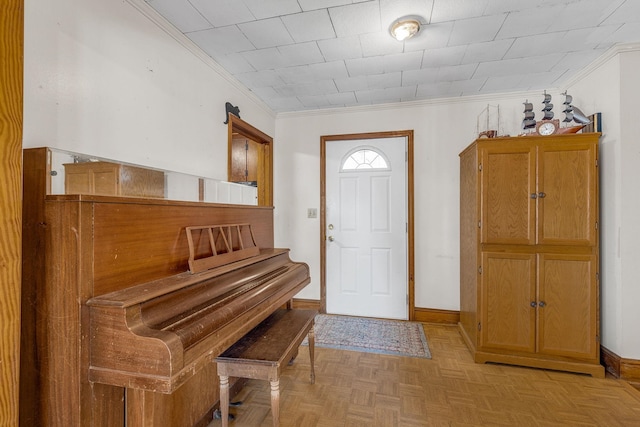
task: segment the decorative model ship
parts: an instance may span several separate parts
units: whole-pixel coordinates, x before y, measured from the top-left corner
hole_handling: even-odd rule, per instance
[[[551,97],[545,90],[542,110],[543,116],[541,120],[536,121],[532,103],[525,101],[524,106],[524,118],[522,124],[525,134],[544,135],[576,133],[592,122],[579,108],[572,105],[572,97],[564,91],[565,100],[563,104],[565,107],[563,112],[565,116],[563,123],[567,123],[574,122],[579,124],[572,126],[567,126],[561,127],[559,119],[554,119],[553,106],[551,102]]]

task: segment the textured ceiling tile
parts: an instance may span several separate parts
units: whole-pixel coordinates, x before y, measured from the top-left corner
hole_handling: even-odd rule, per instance
[[[294,41],[283,24],[280,18],[270,18],[272,19],[267,19],[240,24],[238,26],[247,39],[258,49],[285,45],[294,43]]]
[[[278,49],[286,65],[284,66],[291,66],[323,62],[324,59],[316,43],[314,42],[308,42],[287,46],[278,47]]]
[[[270,18],[278,16],[292,14],[302,11],[297,1],[298,0],[243,0],[243,1],[256,19],[261,19]]]
[[[470,79],[468,80],[464,80],[452,81],[449,90],[452,96],[468,96],[477,95],[486,83],[486,79]]]
[[[565,33],[556,33],[542,34],[518,38],[516,39],[511,47],[504,56],[504,59],[524,58],[542,55],[553,52],[563,52],[564,50],[561,44]]]
[[[326,61],[360,58],[363,56],[359,36],[353,36],[349,37],[344,37],[318,41],[318,45]]]
[[[231,53],[233,54],[216,56],[216,62],[220,65],[225,69],[235,75],[235,74],[255,71],[252,65],[248,63],[244,56],[238,53]]]
[[[332,61],[334,62],[322,63],[292,67],[276,70],[286,84],[295,84],[318,80],[322,80],[345,77],[348,75],[344,61]]]
[[[622,25],[619,29],[606,39],[606,43],[627,43],[636,42],[640,40],[639,33],[640,35],[640,23],[628,23]]]
[[[467,49],[467,46],[455,46],[446,48],[434,49],[425,51],[422,64],[422,68],[426,68],[447,66],[460,65]]]
[[[277,72],[273,70],[264,70],[262,71],[250,72],[239,74],[236,76],[242,83],[255,88],[259,87],[276,86],[282,85],[285,83]]]
[[[477,17],[482,16],[489,2],[488,0],[458,0],[454,1],[448,0],[434,0],[432,19],[431,22],[440,22]]]
[[[383,56],[383,72],[387,73],[392,72],[410,70],[419,69],[423,62],[423,52],[411,52],[407,53],[403,53]]]
[[[403,50],[403,43],[396,40],[386,33],[370,33],[361,35],[360,38],[362,48],[362,52],[365,57],[372,56],[377,56],[387,54],[401,53]]]
[[[499,40],[481,43],[467,45],[462,61],[462,63],[475,63],[482,62],[501,60],[512,45],[514,41],[513,39],[502,39],[504,40]]]
[[[615,44],[640,42],[640,0],[144,0],[228,71],[234,75],[276,112],[414,99],[461,96],[543,88],[556,89],[582,69],[597,60]],[[389,22],[403,15],[420,15],[427,23],[416,37],[397,44],[389,35]],[[404,88],[401,94],[396,91],[395,85]]]
[[[377,57],[361,58],[346,60],[345,63],[350,76],[357,76],[375,74],[380,74],[384,72],[384,65],[385,65],[383,57],[379,56]]]
[[[558,14],[565,9],[564,5],[557,5],[552,7],[546,8],[528,9],[524,11],[512,12],[507,15],[501,28],[496,37],[498,39],[504,39],[534,35],[544,33],[551,24],[554,18],[554,14]]]
[[[293,38],[297,42],[303,42],[315,40],[331,39],[335,37],[335,33],[327,10],[319,10],[315,11],[307,12],[285,16],[282,19],[286,27]]]
[[[216,27],[221,27],[254,20],[254,17],[244,3],[233,0],[218,0],[214,2],[207,0],[189,0],[192,5],[210,22]]]
[[[413,86],[423,83],[434,83],[437,81],[438,73],[438,68],[429,68],[431,69],[411,70],[407,71],[403,71],[402,75],[402,85]]]
[[[363,3],[359,3],[346,6],[342,6],[328,9],[334,26],[335,31],[338,37],[356,35],[370,33],[380,31],[381,27],[380,20],[380,9],[377,1],[370,1]]]
[[[383,29],[388,29],[393,22],[399,18],[409,15],[418,16],[424,19],[424,22],[428,22],[432,8],[433,0],[408,0],[404,1],[392,0],[380,0],[380,4],[381,20]]]
[[[445,47],[448,45],[453,30],[454,22],[447,22],[428,25],[423,27],[417,36],[404,42],[405,47],[405,51],[409,51],[440,48]]]
[[[304,11],[314,10],[346,5],[352,4],[352,0],[298,0],[298,2]]]
[[[534,73],[548,71],[552,69],[555,65],[561,61],[565,54],[561,53],[556,53],[548,55],[492,62],[480,63],[476,71],[473,76],[474,78],[491,77],[496,77]]]
[[[265,99],[266,104],[273,110],[277,112],[284,111],[294,111],[301,110],[305,109],[303,104],[295,97],[270,97]]]
[[[175,26],[183,33],[201,30],[213,27],[191,4],[188,0],[154,0],[152,5],[157,11]]]
[[[265,48],[267,49],[256,50],[244,52],[242,55],[257,71],[265,70],[272,70],[289,66],[277,48]]]
[[[417,86],[416,94],[419,99],[426,99],[434,97],[448,97],[452,96],[451,91],[451,83],[447,82],[441,82],[439,83],[425,84],[421,84]]]
[[[491,16],[467,19],[455,21],[449,42],[449,46],[464,45],[474,43],[490,41],[494,40],[500,26],[506,17],[506,15],[491,15]]]
[[[333,93],[337,93],[337,89],[333,80],[324,80],[311,83],[288,85],[274,87],[282,96],[294,96],[298,97],[303,96],[308,96],[321,95]]]
[[[217,56],[254,49],[253,45],[242,33],[236,26],[230,26],[228,27],[211,29],[189,33],[187,35],[192,41],[198,45],[207,53],[215,58]]]
[[[475,64],[465,64],[467,65],[462,65],[439,67],[436,81],[455,81],[469,79],[472,77],[476,69],[477,68]]]
[[[609,2],[609,7],[604,11],[602,16],[603,18],[602,25],[619,24],[623,24],[629,22],[638,22],[640,19],[640,2],[636,0],[627,0],[623,2],[619,0],[612,0]]]

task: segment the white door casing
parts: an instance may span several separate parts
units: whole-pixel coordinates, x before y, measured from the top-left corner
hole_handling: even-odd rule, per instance
[[[406,137],[333,141],[326,146],[326,295],[327,313],[397,319],[408,319],[407,242],[407,186]],[[388,169],[362,168],[345,171],[341,170],[342,165],[351,153],[366,149],[379,152],[388,164]]]

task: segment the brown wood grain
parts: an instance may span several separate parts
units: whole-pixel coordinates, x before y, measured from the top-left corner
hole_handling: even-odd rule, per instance
[[[0,322],[3,330],[0,343],[0,426],[17,426],[19,415],[20,316],[21,280],[21,167],[23,104],[22,94],[23,80],[23,0],[3,0],[0,6],[0,93],[0,183],[0,264]]]
[[[274,310],[292,298],[293,294],[276,296],[269,306],[252,308],[241,320],[242,325],[228,326],[225,336],[221,333],[202,343],[194,343],[185,360],[199,373],[179,379],[180,388],[170,395],[133,389],[90,381],[90,315],[86,301],[91,298],[182,273],[187,274],[189,251],[185,227],[215,223],[251,223],[257,245],[264,248],[273,248],[273,208],[192,202],[179,202],[159,199],[89,195],[47,195],[50,180],[46,148],[25,150],[24,241],[25,260],[29,259],[23,306],[26,315],[23,323],[24,343],[22,388],[25,392],[20,403],[21,425],[109,426],[122,425],[126,416],[130,425],[163,425],[175,427],[201,426],[218,398],[217,375],[210,359],[221,352],[251,328],[251,322],[258,322],[268,316],[266,309]],[[199,360],[195,353],[204,355]]]
[[[599,251],[597,231],[598,215],[598,173],[597,166],[599,133],[572,135],[479,139],[461,152],[461,259],[461,296],[460,331],[476,362],[495,362],[587,373],[599,377],[604,375],[599,359],[599,285],[597,280]]]

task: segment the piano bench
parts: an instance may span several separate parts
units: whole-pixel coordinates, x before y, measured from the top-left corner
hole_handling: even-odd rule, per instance
[[[271,403],[273,426],[279,426],[279,380],[281,369],[289,363],[297,354],[298,348],[308,334],[309,351],[311,370],[310,378],[312,385],[315,381],[314,362],[314,321],[317,311],[313,310],[289,309],[279,309],[216,358],[218,375],[220,380],[220,408],[223,427],[228,427],[229,397],[229,377],[234,377],[265,380],[270,381],[271,389]]]

